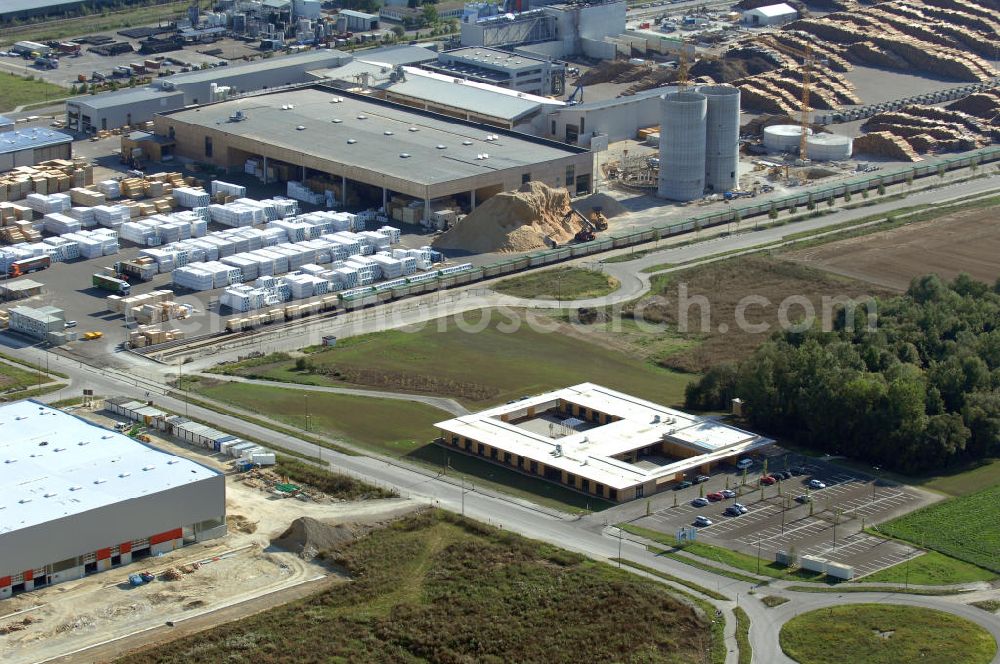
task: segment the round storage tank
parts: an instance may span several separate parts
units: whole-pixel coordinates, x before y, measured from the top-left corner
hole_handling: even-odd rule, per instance
[[[851,137],[830,133],[822,133],[807,137],[807,149],[809,159],[817,161],[836,161],[849,159],[852,155],[853,141]]]
[[[680,92],[661,96],[660,166],[657,196],[673,200],[684,201],[700,198],[704,194],[705,182],[705,151],[707,100],[705,95],[692,92]]]
[[[797,125],[773,125],[764,129],[763,142],[765,147],[769,152],[786,153],[793,153],[798,151],[800,143],[801,131],[801,127]],[[807,136],[812,134],[812,129],[806,129]]]
[[[738,180],[740,121],[740,89],[730,85],[713,85],[698,88],[698,92],[706,96],[707,100],[706,129],[706,171],[705,184],[708,191],[722,192],[736,189]]]

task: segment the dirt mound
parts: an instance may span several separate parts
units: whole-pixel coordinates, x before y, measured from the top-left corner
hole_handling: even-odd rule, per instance
[[[299,517],[279,537],[271,541],[271,545],[297,554],[305,560],[310,560],[320,553],[356,539],[360,535],[369,528],[350,523],[334,524],[328,523],[309,517]]]
[[[252,522],[244,516],[236,514],[227,515],[227,527],[231,530],[243,533],[250,534],[256,531],[257,527],[257,522]]]
[[[442,235],[433,244],[440,249],[459,249],[477,253],[495,252],[504,253],[522,252],[546,247],[545,237],[549,237],[559,244],[571,240],[581,227],[581,221],[574,216],[566,217],[570,210],[570,198],[566,189],[555,189],[539,182],[528,182],[516,191],[499,193],[478,206],[475,211]]]
[[[624,214],[628,214],[628,210],[616,199],[605,193],[596,193],[573,201],[573,207],[588,217],[593,208],[598,207],[602,208],[602,212],[606,218],[613,218]]]

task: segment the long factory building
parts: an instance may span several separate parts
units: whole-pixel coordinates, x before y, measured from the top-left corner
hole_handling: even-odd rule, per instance
[[[338,185],[343,196],[352,195],[374,205],[383,205],[397,193],[423,202],[425,218],[430,218],[433,201],[452,197],[468,210],[496,193],[515,189],[529,181],[539,181],[554,187],[566,187],[574,194],[587,194],[593,191],[593,156],[587,149],[446,116],[318,84],[267,94],[263,94],[160,114],[154,120],[155,134],[175,143],[175,155],[241,172],[248,160],[264,160],[264,172],[278,165],[289,179],[323,178]]]
[[[0,495],[0,598],[130,563],[133,559],[168,552],[184,545],[223,536],[226,532],[224,475],[192,461],[166,453],[127,436],[93,424],[67,413],[30,400],[0,406],[0,466],[4,470],[3,491]]]
[[[583,493],[622,503],[661,491],[684,479],[690,473],[706,473],[721,462],[734,462],[740,457],[773,445],[773,440],[708,418],[691,415],[589,382],[516,401],[499,407],[437,423],[443,444],[504,466],[567,486]]]

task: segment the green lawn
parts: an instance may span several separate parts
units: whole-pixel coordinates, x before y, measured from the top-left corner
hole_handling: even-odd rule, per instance
[[[753,654],[752,647],[749,640],[749,632],[751,624],[751,620],[745,610],[738,606],[733,609],[737,622],[736,637],[739,653],[738,664],[751,664],[753,660]]]
[[[432,424],[449,418],[449,414],[432,407],[414,402],[313,392],[307,394],[299,390],[238,383],[219,382],[215,384],[203,383],[197,387],[197,393],[248,410],[289,425],[340,438],[391,456],[401,456],[430,442],[438,435]]]
[[[758,562],[756,557],[722,547],[698,542],[684,544],[682,550],[687,553],[709,561],[755,574],[781,579],[800,580],[818,580],[826,576],[802,570],[791,570],[764,557]],[[621,524],[622,529],[650,540],[672,547],[676,544],[675,536],[646,528],[629,524]],[[675,554],[666,554],[683,561],[686,557]],[[706,567],[702,569],[710,569],[717,566]],[[742,575],[742,580],[749,578]],[[757,581],[751,577],[750,581]]]
[[[428,511],[402,519],[324,555],[346,573],[350,579],[307,598],[130,655],[118,661],[129,664],[252,661],[256,664],[295,662],[384,662],[446,664],[461,662],[575,664],[579,662],[645,662],[651,664],[687,664],[704,661],[706,651],[712,651],[712,663],[723,663],[726,651],[709,619],[662,585],[561,549],[439,511]]]
[[[516,297],[544,299],[580,299],[604,296],[618,289],[618,281],[600,272],[573,267],[561,267],[549,270],[535,271],[525,275],[503,280],[491,287],[497,292]]]
[[[475,410],[519,397],[589,381],[663,404],[682,404],[684,387],[694,376],[664,369],[611,348],[561,334],[561,323],[538,314],[513,311],[486,310],[465,315],[463,324],[453,317],[435,320],[416,330],[393,330],[339,340],[337,347],[312,353],[304,360],[305,368],[297,371],[295,361],[278,356],[277,361],[255,360],[248,364],[224,364],[215,371],[281,381],[331,385],[347,385],[454,397]]]
[[[0,72],[0,112],[12,111],[19,106],[49,100],[61,99],[69,96],[69,90],[41,80],[30,80],[14,73]]]
[[[869,604],[854,604],[820,609],[797,616],[784,625],[780,633],[780,644],[784,653],[801,664],[896,664],[915,662],[923,664],[988,664],[996,653],[997,644],[988,632],[971,621],[943,612],[919,607]]]
[[[663,271],[671,268],[677,265],[673,263],[662,263],[660,264],[656,264],[642,269],[641,272],[650,274]]]
[[[10,390],[14,390],[30,388],[39,384],[39,374],[21,367],[13,366],[4,362],[0,362],[0,393],[6,392]],[[48,378],[43,376],[40,381],[44,383],[49,382]]]
[[[1000,500],[1000,483],[990,488],[971,494],[950,499],[924,508],[882,525],[879,530],[891,536],[909,541],[1000,574],[1000,521],[997,517]]]
[[[930,551],[906,563],[901,563],[858,579],[863,582],[894,583],[907,583],[915,585],[944,585],[966,583],[980,581],[990,581],[998,577],[996,573],[941,554],[935,551]]]
[[[916,482],[919,486],[957,496],[962,496],[982,490],[1000,484],[1000,459],[992,459],[976,466],[953,474],[937,476]]]

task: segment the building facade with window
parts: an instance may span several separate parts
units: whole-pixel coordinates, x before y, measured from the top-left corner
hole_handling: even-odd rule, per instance
[[[719,463],[734,462],[741,456],[772,446],[773,440],[703,417],[691,415],[591,383],[586,383],[519,400],[507,405],[437,423],[441,444],[568,487],[586,494],[616,502],[630,501],[671,487],[691,473],[707,473]]]

